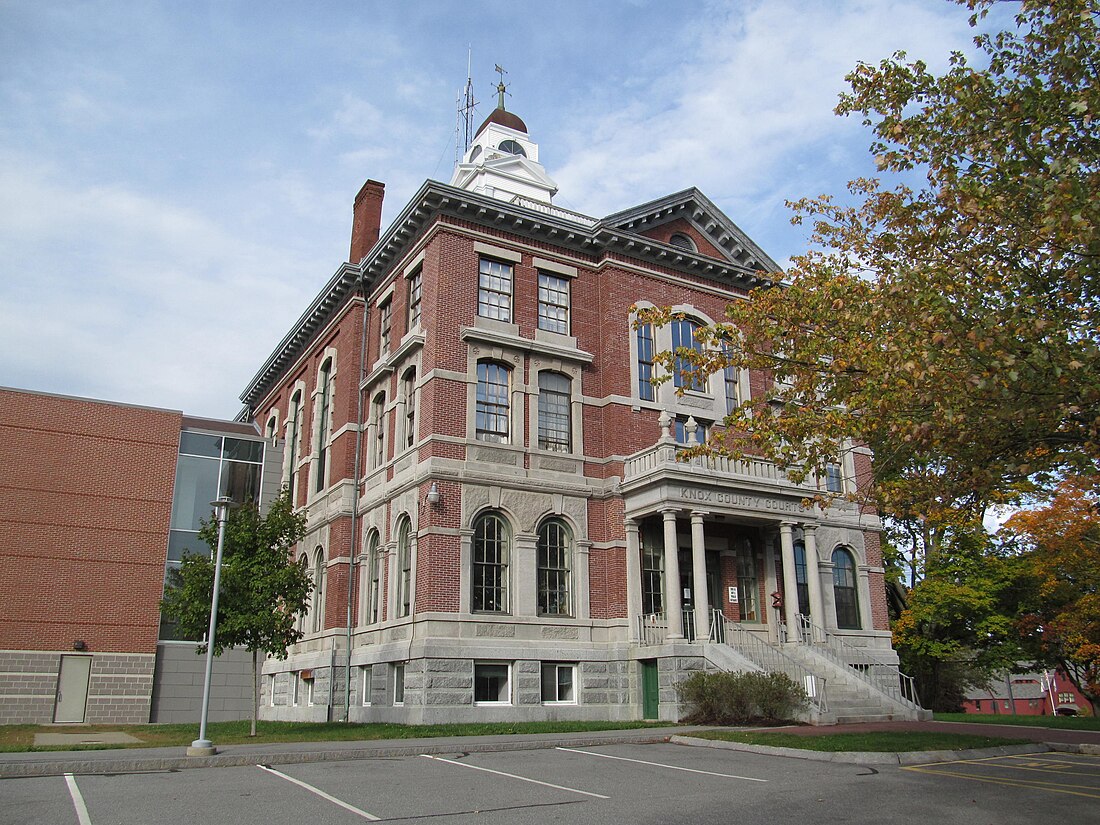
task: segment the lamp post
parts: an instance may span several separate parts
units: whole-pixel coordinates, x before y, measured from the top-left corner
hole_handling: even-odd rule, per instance
[[[217,750],[207,736],[207,720],[208,714],[218,605],[221,568],[226,524],[228,513],[232,500],[227,496],[222,496],[210,503],[214,508],[218,524],[218,537],[215,560],[213,587],[207,644],[204,684],[202,699],[199,737],[187,749],[187,756],[207,756],[215,754]]]

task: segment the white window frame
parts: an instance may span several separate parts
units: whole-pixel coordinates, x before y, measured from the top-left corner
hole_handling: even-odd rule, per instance
[[[365,707],[371,706],[371,695],[373,675],[373,665],[360,665],[361,677],[360,683],[361,695],[361,705]]]
[[[570,279],[559,274],[540,270],[536,273],[538,278],[537,295],[537,328],[547,332],[569,336],[571,327],[571,290]]]
[[[477,312],[478,316],[508,323],[512,323],[515,280],[515,267],[514,263],[497,259],[482,254],[479,259],[478,298]]]

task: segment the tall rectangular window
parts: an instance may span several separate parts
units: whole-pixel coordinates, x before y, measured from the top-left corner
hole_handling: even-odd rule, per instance
[[[696,332],[700,326],[699,322],[689,318],[681,318],[672,322],[671,326],[673,351],[674,355],[673,372],[674,386],[696,391],[705,391],[705,379],[700,375],[693,372],[695,366],[686,354],[678,354],[677,351],[683,351],[692,350],[701,354],[703,348],[696,338]]]
[[[740,402],[739,391],[739,382],[738,371],[736,367],[727,363],[723,368],[723,375],[726,399],[726,415],[730,415],[738,407]],[[729,357],[730,351],[728,345],[723,348],[725,356]]]
[[[321,395],[319,405],[318,440],[318,454],[317,473],[315,485],[315,493],[324,490],[327,467],[331,390],[331,371],[332,363],[331,359],[327,359],[321,367],[319,378]]]
[[[301,427],[301,406],[302,396],[300,390],[291,397],[289,418],[288,435],[289,470],[288,479],[291,505],[297,505],[297,499],[299,435]]]
[[[417,268],[413,274],[409,276],[407,280],[408,294],[408,306],[406,331],[414,329],[420,322],[421,314],[422,268]]]
[[[512,294],[513,268],[511,264],[481,257],[479,268],[478,314],[483,317],[510,322],[512,313]]]
[[[392,297],[387,299],[379,305],[380,341],[380,354],[387,354],[390,349],[390,342],[392,322]]]
[[[374,430],[373,435],[372,462],[374,468],[382,466],[385,462],[385,393],[379,393],[375,398],[372,404],[372,423]]]
[[[844,482],[842,472],[841,465],[837,463],[828,463],[826,466],[826,490],[831,493],[844,493]]]
[[[642,535],[642,609],[644,614],[663,614],[663,547],[657,534],[647,534]]]
[[[402,382],[402,391],[404,403],[404,429],[405,447],[410,449],[416,442],[417,437],[416,426],[416,406],[415,399],[416,371],[413,367],[404,374]]]
[[[638,386],[638,395],[641,400],[654,401],[656,397],[656,389],[653,383],[654,373],[654,358],[655,354],[653,326],[649,324],[642,324],[637,327]]]
[[[544,330],[565,335],[569,334],[569,306],[570,302],[569,279],[539,271],[538,278],[538,328]]]
[[[746,542],[737,549],[738,590],[739,597],[740,621],[745,622],[760,622],[758,607],[758,583],[755,557],[749,544]]]
[[[510,371],[506,366],[494,362],[485,361],[477,363],[477,380],[475,419],[475,436],[477,440],[501,443],[507,443],[509,436],[509,413]]]
[[[566,376],[556,372],[542,371],[538,377],[539,394],[538,401],[538,441],[540,449],[567,453],[571,451],[570,379]]]

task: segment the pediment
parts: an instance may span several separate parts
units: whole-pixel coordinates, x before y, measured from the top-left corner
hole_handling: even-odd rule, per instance
[[[741,229],[698,189],[692,188],[609,215],[600,222],[605,227],[611,227],[654,239],[664,240],[671,225],[687,225],[694,229],[707,246],[697,242],[700,254],[711,255],[731,263],[765,272],[778,272],[782,268],[769,256]]]

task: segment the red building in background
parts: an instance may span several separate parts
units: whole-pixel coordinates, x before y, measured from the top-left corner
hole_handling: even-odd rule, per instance
[[[969,691],[962,710],[969,713],[1031,715],[1039,716],[1088,714],[1092,705],[1078,690],[1069,678],[1058,670],[1017,674],[1001,674],[992,680],[986,689],[975,688]]]

